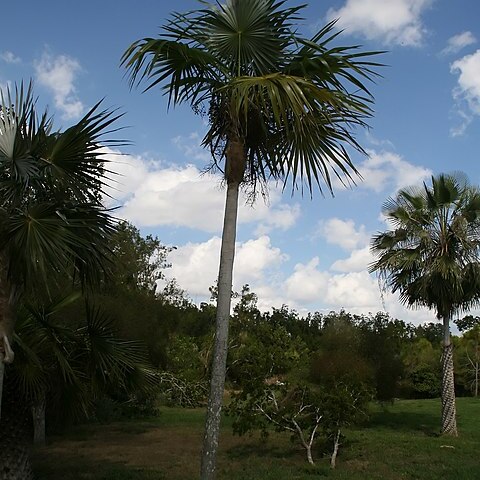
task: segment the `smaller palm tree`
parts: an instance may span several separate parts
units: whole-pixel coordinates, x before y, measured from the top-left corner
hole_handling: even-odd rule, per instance
[[[450,336],[450,321],[457,312],[466,310],[480,302],[480,189],[470,185],[463,174],[441,174],[432,178],[431,184],[403,189],[385,203],[383,211],[392,229],[374,236],[372,242],[372,252],[378,257],[369,270],[379,272],[385,283],[393,292],[399,292],[401,301],[409,307],[424,306],[434,310],[438,319],[443,320],[444,332],[442,363],[442,433],[457,435],[453,361],[453,348]]]
[[[145,346],[138,342],[119,338],[113,320],[103,312],[87,303],[84,318],[79,325],[69,325],[63,317],[62,309],[79,298],[79,293],[72,293],[46,305],[38,304],[25,304],[19,309],[14,342],[16,349],[16,361],[6,371],[12,378],[15,391],[21,398],[21,402],[31,406],[33,415],[34,443],[45,444],[45,417],[46,409],[54,411],[57,420],[85,418],[91,416],[96,399],[106,394],[135,394],[146,393],[154,388],[157,382],[148,358]]]

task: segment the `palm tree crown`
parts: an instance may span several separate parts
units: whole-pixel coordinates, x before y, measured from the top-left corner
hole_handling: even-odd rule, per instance
[[[387,284],[394,291],[398,291],[403,302],[412,306],[425,306],[436,310],[438,318],[451,317],[454,312],[467,309],[478,304],[480,297],[480,190],[468,184],[462,175],[447,175],[443,174],[432,178],[432,185],[419,188],[409,188],[401,190],[394,199],[388,200],[384,206],[384,213],[394,229],[377,235],[372,242],[372,249],[379,257],[371,266],[372,271],[378,270],[383,276]]]
[[[122,64],[128,68],[132,85],[144,81],[148,82],[145,91],[160,84],[173,104],[188,102],[196,112],[208,113],[209,125],[203,144],[211,149],[217,166],[227,156],[227,147],[235,140],[240,140],[246,165],[224,167],[227,179],[235,173],[244,181],[264,181],[271,177],[286,181],[290,176],[294,184],[300,179],[310,192],[315,184],[321,188],[321,179],[332,190],[331,173],[351,180],[356,170],[342,142],[362,151],[351,130],[354,125],[363,126],[370,115],[372,98],[362,79],[371,79],[376,75],[371,68],[379,65],[367,59],[376,52],[358,52],[356,47],[335,47],[329,46],[339,33],[333,33],[334,22],[330,23],[310,39],[299,37],[293,25],[302,6],[286,8],[283,1],[267,0],[230,1],[183,14],[176,13],[164,27],[160,39],[146,38],[133,43],[123,55]]]

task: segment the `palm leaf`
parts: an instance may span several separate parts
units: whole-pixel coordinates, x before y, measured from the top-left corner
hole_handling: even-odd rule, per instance
[[[139,342],[120,339],[117,335],[113,320],[99,309],[87,304],[86,325],[78,329],[78,334],[82,336],[87,346],[86,357],[83,362],[88,368],[89,375],[96,390],[104,389],[106,385],[120,386],[128,391],[139,389],[148,389],[153,387],[155,379],[153,371],[150,367],[145,347]]]

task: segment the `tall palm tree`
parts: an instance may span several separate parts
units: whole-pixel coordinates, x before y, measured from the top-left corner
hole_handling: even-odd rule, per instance
[[[466,310],[480,302],[480,189],[469,184],[462,174],[441,174],[431,179],[431,185],[425,184],[421,187],[412,187],[400,190],[395,197],[386,201],[383,211],[393,228],[372,238],[372,252],[378,257],[371,265],[370,271],[378,271],[388,287],[394,292],[399,292],[401,301],[411,307],[423,306],[435,310],[437,318],[443,321],[444,333],[442,363],[442,433],[457,436],[453,361],[453,347],[450,336],[450,321],[457,312]]]
[[[216,341],[212,367],[211,395],[208,406],[202,463],[202,479],[214,478],[215,463],[225,372],[239,190],[241,186],[251,188],[250,192],[262,191],[268,180],[291,181],[292,189],[306,190],[311,194],[315,186],[332,190],[332,176],[350,183],[358,173],[346,149],[346,145],[363,153],[353,134],[354,127],[364,127],[366,119],[372,114],[371,106],[373,99],[363,82],[376,76],[372,69],[378,65],[369,59],[373,53],[359,51],[356,47],[331,46],[338,34],[333,32],[334,22],[330,23],[309,39],[299,36],[294,25],[302,6],[287,7],[283,0],[228,0],[183,14],[175,12],[164,27],[159,38],[146,38],[133,43],[124,54],[120,63],[127,68],[132,86],[144,82],[148,90],[158,85],[164,88],[169,104],[189,103],[194,112],[208,116],[209,127],[202,144],[211,150],[214,166],[222,171],[226,185],[226,199],[218,283]]]
[[[96,105],[76,124],[62,132],[53,130],[52,119],[45,113],[38,115],[31,84],[25,89],[22,83],[12,95],[9,89],[0,92],[0,341],[0,401],[2,397],[4,364],[13,361],[12,341],[15,325],[15,315],[18,302],[24,292],[40,289],[43,293],[52,276],[63,272],[78,279],[84,287],[99,279],[107,264],[108,254],[108,239],[115,229],[114,221],[100,203],[105,172],[104,161],[99,149],[103,144],[120,145],[124,143],[106,139],[105,135],[114,132],[111,127],[119,116]],[[10,468],[11,478],[17,478],[13,469],[7,466],[1,467]],[[2,424],[0,432],[3,438],[7,431]],[[27,474],[17,472],[18,478],[27,478]]]

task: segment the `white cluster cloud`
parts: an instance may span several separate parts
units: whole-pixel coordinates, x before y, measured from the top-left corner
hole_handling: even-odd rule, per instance
[[[21,62],[21,58],[14,54],[13,52],[9,51],[4,51],[0,54],[0,58],[5,62],[11,64],[17,64]]]
[[[328,243],[340,246],[344,249],[351,251],[358,247],[362,247],[369,242],[369,237],[363,225],[357,230],[353,220],[344,220],[337,218],[332,218],[320,223],[320,234],[326,239]]]
[[[240,291],[243,285],[248,283],[253,291],[258,294],[260,310],[266,311],[286,305],[297,310],[302,314],[316,310],[326,312],[333,310],[337,311],[343,308],[353,313],[366,314],[386,310],[394,317],[417,323],[434,320],[433,313],[424,310],[414,311],[408,310],[399,303],[398,296],[387,293],[382,293],[376,278],[368,273],[367,266],[373,259],[367,246],[360,247],[365,239],[358,243],[358,248],[351,245],[350,257],[336,262],[329,267],[322,264],[319,257],[315,257],[304,263],[297,263],[289,274],[282,273],[288,258],[279,248],[272,244],[271,238],[266,235],[237,244],[233,290]],[[208,288],[213,285],[217,277],[221,239],[215,236],[204,242],[187,244],[179,247],[169,255],[173,267],[166,272],[167,277],[176,278],[181,287],[185,289],[196,302],[207,301],[209,297]],[[350,220],[345,220],[344,224],[348,226],[357,238],[367,237],[364,227],[354,228]]]
[[[459,126],[454,127],[451,131],[452,136],[458,136],[464,134],[474,115],[480,115],[480,48],[472,54],[466,55],[452,63],[451,68],[452,73],[458,75],[458,82],[456,87],[453,92],[454,98],[457,104],[458,112],[461,118],[461,122]],[[463,109],[465,104],[468,109]]]
[[[175,278],[182,287],[187,290],[189,294],[195,298],[208,298],[208,288],[214,284],[218,276],[218,270],[221,241],[220,237],[215,236],[205,242],[199,243],[189,243],[179,247],[171,253],[169,259],[172,263],[172,268],[166,272],[167,276]],[[269,279],[275,276],[276,269],[288,258],[278,248],[271,245],[271,240],[267,235],[259,238],[237,243],[236,252],[234,290],[239,292],[243,285],[249,283],[262,284],[267,282],[267,273]]]
[[[76,92],[75,83],[76,76],[81,70],[80,64],[77,60],[65,55],[54,56],[46,51],[39,60],[34,63],[35,71],[38,83],[51,91],[54,98],[55,107],[62,112],[63,118],[67,119],[78,118],[84,110],[84,106],[77,96]]]
[[[358,168],[363,178],[363,180],[358,183],[358,187],[372,190],[377,193],[387,190],[395,191],[401,188],[411,185],[418,184],[432,175],[432,171],[425,167],[414,165],[408,162],[398,154],[387,151],[378,152],[373,150],[368,150],[368,158],[361,163]]]
[[[459,52],[464,48],[475,43],[476,43],[476,39],[472,32],[468,31],[463,31],[465,32],[460,33],[449,38],[447,42],[447,46],[440,52],[443,55],[455,54]]]
[[[315,257],[306,264],[298,263],[294,268],[294,272],[285,280],[285,292],[289,300],[295,305],[299,304],[303,305],[313,303],[320,300],[325,294],[329,279],[328,272],[319,269],[320,261],[319,257]]]
[[[273,307],[279,308],[284,304],[296,309],[302,314],[315,310],[328,311],[344,308],[355,313],[376,312],[385,309],[377,282],[366,270],[373,259],[369,250],[370,233],[364,225],[357,225],[352,219],[333,218],[327,219],[319,225],[317,236],[345,250],[346,256],[328,265],[316,257],[295,265],[288,271],[288,257],[272,240],[267,231],[273,229],[286,230],[294,226],[300,214],[300,206],[282,203],[282,191],[272,186],[268,206],[260,198],[253,206],[241,204],[239,211],[239,224],[259,224],[252,238],[237,242],[233,289],[238,292],[247,282],[259,298],[259,309],[269,310]],[[196,302],[207,301],[209,297],[209,288],[217,279],[221,239],[220,234],[225,198],[218,176],[202,173],[196,165],[175,166],[159,160],[151,160],[137,156],[128,156],[105,148],[104,152],[111,161],[108,168],[114,172],[116,182],[108,192],[116,199],[107,201],[109,205],[123,205],[117,212],[118,216],[128,219],[140,227],[177,226],[194,228],[212,235],[207,240],[176,245],[169,258],[173,267],[165,272],[168,278],[174,278]],[[384,188],[386,184],[393,189],[400,185],[409,184],[430,172],[420,167],[414,167],[397,155],[390,153],[372,153],[362,166],[364,174],[368,179],[365,188],[378,190],[377,181]],[[407,320],[419,318],[418,313],[405,312],[396,298],[385,295],[385,305],[391,313]]]
[[[344,273],[365,271],[374,259],[373,255],[371,254],[369,245],[362,248],[356,249],[351,252],[348,258],[336,260],[330,267],[332,271],[340,272]]]
[[[128,156],[106,149],[106,158],[110,160],[108,169],[113,172],[111,186],[107,193],[113,198],[105,200],[109,206],[121,204],[118,215],[142,227],[164,226],[187,227],[211,233],[217,233],[221,231],[225,199],[225,193],[218,175],[203,173],[194,165],[175,166],[165,165],[159,161],[147,160],[137,156]],[[282,202],[281,191],[273,186],[267,204],[260,197],[254,205],[248,204],[243,196],[240,201],[238,220],[240,224],[253,223],[259,224],[256,231],[259,236],[275,229],[286,230],[294,225],[300,214],[299,204],[290,205]]]
[[[427,7],[431,5],[432,0],[347,0],[343,7],[336,10],[331,8],[327,14],[329,20],[338,19],[338,26],[350,33],[360,34],[369,39],[380,40],[387,44],[396,44],[408,46],[416,46],[422,43],[426,31],[420,17]]]

